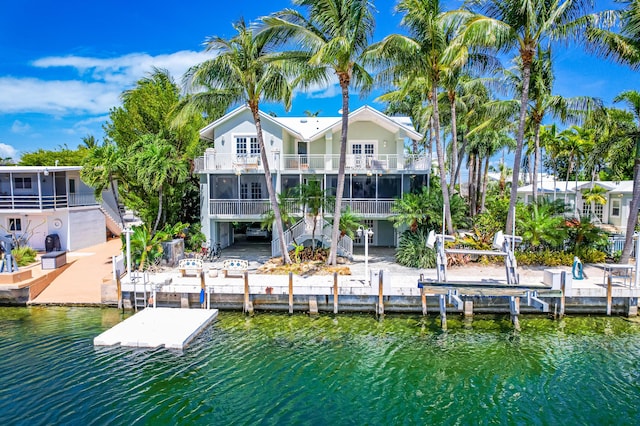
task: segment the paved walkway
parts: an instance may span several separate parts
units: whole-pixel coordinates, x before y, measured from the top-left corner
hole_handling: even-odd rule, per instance
[[[71,264],[37,297],[30,303],[35,304],[101,304],[101,290],[103,279],[110,279],[112,274],[112,256],[119,254],[122,245],[120,239],[112,239],[105,243],[67,253],[67,262]]]

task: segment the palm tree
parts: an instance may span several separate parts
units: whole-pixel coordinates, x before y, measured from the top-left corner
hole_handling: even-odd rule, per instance
[[[629,210],[629,214],[626,231],[625,243],[621,257],[620,263],[627,263],[630,257],[633,246],[633,241],[632,239],[638,219],[638,211],[640,207],[640,92],[633,90],[629,90],[621,93],[614,98],[614,102],[624,102],[631,111],[638,122],[637,129],[629,136],[636,139],[634,168],[633,175],[633,194]],[[638,257],[638,252],[635,257]]]
[[[562,2],[558,0],[484,0],[479,2],[479,10],[481,14],[475,15],[468,19],[463,36],[465,41],[481,47],[498,49],[500,51],[509,51],[517,47],[520,58],[522,81],[520,96],[520,107],[513,172],[513,178],[506,227],[508,233],[512,227],[517,197],[518,181],[522,159],[532,65],[538,46],[547,41],[567,39],[581,34],[587,23],[583,15],[584,11],[592,6],[592,0],[566,0]]]
[[[453,86],[454,75],[466,64],[468,53],[464,47],[454,42],[458,21],[449,19],[441,9],[440,0],[401,0],[397,6],[397,10],[404,13],[401,24],[408,28],[410,35],[393,34],[388,36],[368,49],[366,56],[368,61],[387,71],[380,74],[381,77],[397,81],[404,78],[409,85],[416,78],[425,77],[431,91],[426,100],[430,101],[432,107],[422,126],[427,127],[426,123],[432,123],[444,206],[445,220],[448,234],[453,234],[453,227],[451,217],[450,192],[448,187],[443,144],[441,140],[441,126],[438,99],[438,91],[448,78],[448,86]],[[455,97],[452,97],[452,116],[455,121]]]
[[[276,232],[285,264],[291,263],[284,237],[282,218],[277,200],[264,142],[259,106],[262,100],[284,102],[286,109],[290,108],[292,96],[292,88],[288,81],[286,71],[282,62],[276,61],[270,50],[273,45],[273,34],[267,32],[256,33],[241,20],[233,25],[238,34],[228,40],[218,37],[210,37],[206,43],[206,50],[217,53],[215,57],[189,69],[184,79],[190,88],[204,88],[204,92],[193,94],[188,101],[193,105],[198,105],[203,111],[209,103],[221,103],[226,104],[243,102],[247,104],[253,116],[270,203],[274,211]]]
[[[532,177],[532,193],[533,201],[537,202],[537,175],[540,162],[540,132],[544,118],[550,114],[564,123],[569,122],[578,123],[589,114],[602,108],[602,102],[598,99],[586,96],[567,98],[552,93],[554,79],[552,67],[551,49],[544,50],[538,45],[537,53],[532,65],[532,72],[530,88],[529,121],[533,134],[532,141],[533,161],[531,165]]]
[[[283,55],[289,63],[302,61],[312,67],[299,75],[299,81],[303,89],[319,82],[327,83],[334,74],[337,78],[342,94],[342,119],[339,163],[333,223],[339,225],[341,212],[345,175],[347,140],[349,121],[349,95],[351,86],[365,91],[372,86],[373,79],[358,61],[372,36],[374,27],[373,6],[369,0],[294,0],[294,4],[308,8],[308,18],[296,10],[286,9],[262,19],[266,26],[264,32],[268,34],[276,34],[283,43],[297,42],[304,51],[291,51]],[[334,226],[331,235],[331,251],[326,263],[335,265],[337,260],[337,248],[340,231],[338,226]]]
[[[81,171],[81,179],[88,185],[93,188],[97,199],[100,199],[102,193],[106,188],[110,188],[116,204],[119,205],[119,201],[118,192],[115,186],[115,182],[124,175],[123,171],[126,167],[125,157],[114,143],[108,142],[101,146],[98,146],[90,150],[88,154],[84,159]],[[117,209],[121,225],[125,223],[120,208]]]

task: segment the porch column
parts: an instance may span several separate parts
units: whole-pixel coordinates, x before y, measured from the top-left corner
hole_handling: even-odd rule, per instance
[[[405,164],[404,157],[404,135],[400,132],[399,131],[396,135],[396,141],[397,169],[399,170],[404,169],[404,162]]]
[[[325,170],[327,171],[331,171],[332,169],[333,143],[333,133],[329,132],[325,134]]]

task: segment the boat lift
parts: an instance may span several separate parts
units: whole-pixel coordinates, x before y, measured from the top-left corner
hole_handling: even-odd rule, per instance
[[[446,309],[445,296],[447,296],[449,304],[455,305],[457,309],[466,313],[465,304],[461,298],[462,292],[476,293],[468,288],[483,288],[482,292],[488,296],[504,296],[504,290],[522,291],[522,295],[526,298],[528,306],[532,306],[544,312],[549,312],[549,304],[538,298],[538,291],[527,287],[521,286],[517,269],[517,263],[514,252],[515,244],[522,242],[522,237],[510,235],[504,235],[500,230],[495,234],[492,246],[493,250],[482,250],[451,248],[445,248],[446,242],[454,242],[456,237],[443,234],[436,234],[432,229],[428,236],[426,244],[427,248],[436,248],[436,263],[437,277],[436,282],[427,280],[419,283],[419,287],[430,286],[446,287],[446,294],[440,294],[440,311],[444,318],[443,324],[446,328]],[[486,283],[454,282],[449,282],[447,276],[447,254],[461,254],[495,256],[500,256],[504,257],[506,277],[506,286],[501,282]],[[515,325],[517,325],[517,316],[519,312],[519,296],[509,295],[510,311]],[[489,294],[493,288],[495,294]]]

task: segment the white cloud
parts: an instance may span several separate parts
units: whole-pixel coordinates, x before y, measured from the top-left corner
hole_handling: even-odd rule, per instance
[[[0,157],[3,158],[10,157],[14,159],[17,159],[17,155],[18,151],[12,146],[7,144],[1,143],[0,144]]]
[[[35,67],[47,69],[69,67],[77,69],[79,78],[71,80],[0,77],[0,113],[22,113],[26,112],[48,114],[56,116],[66,116],[76,114],[106,114],[111,108],[120,104],[120,96],[122,92],[132,87],[136,81],[152,72],[153,67],[167,70],[179,85],[183,75],[188,68],[211,57],[210,53],[187,51],[181,51],[171,54],[153,56],[142,53],[136,53],[114,58],[103,59],[99,58],[71,56],[42,58],[32,62]]]
[[[31,126],[30,125],[19,120],[15,120],[12,125],[11,128],[11,132],[14,133],[21,134],[29,132],[31,130]]]

